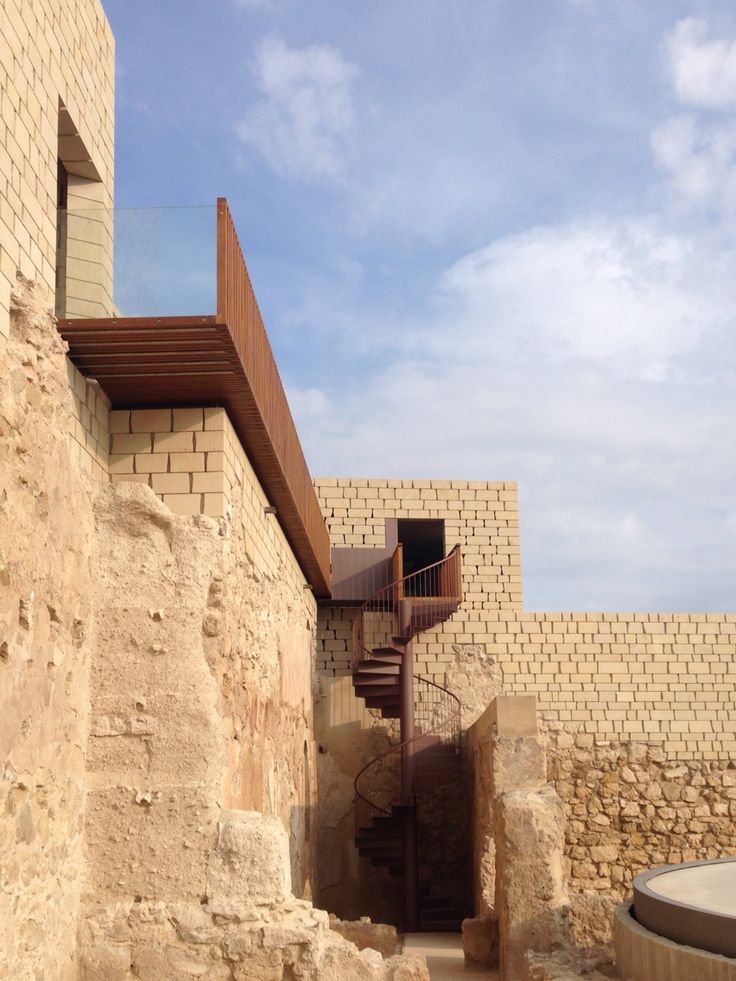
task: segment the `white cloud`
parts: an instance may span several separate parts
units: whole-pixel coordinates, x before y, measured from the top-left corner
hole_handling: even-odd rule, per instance
[[[670,188],[689,205],[724,208],[730,211],[736,206],[736,121],[728,121],[721,124],[705,124],[692,115],[678,115],[668,119],[652,132],[652,147],[655,159],[670,175]]]
[[[302,48],[289,48],[279,37],[268,37],[259,45],[254,66],[258,87],[264,97],[250,108],[236,128],[242,142],[257,150],[277,173],[297,178],[340,179],[344,172],[346,139],[353,122],[352,84],[358,70],[337,49],[326,45],[315,45]]]
[[[365,374],[336,372],[325,391],[296,392],[295,411],[314,472],[519,480],[525,596],[536,609],[730,609],[736,584],[733,559],[723,543],[733,538],[736,521],[731,504],[736,458],[724,450],[721,435],[733,430],[736,389],[736,316],[735,240],[727,225],[713,220],[717,209],[736,203],[736,119],[730,115],[730,41],[706,42],[705,26],[685,21],[672,32],[666,46],[678,97],[691,109],[666,121],[651,134],[653,155],[678,199],[694,210],[668,209],[659,214],[580,216],[501,238],[460,258],[437,278],[425,318],[370,319],[366,312],[355,313],[352,332],[348,300],[342,304],[341,337],[356,348],[368,337],[372,357],[356,364]],[[380,217],[387,205],[379,198],[373,205]]]
[[[736,38],[708,40],[708,23],[703,19],[688,18],[678,22],[665,39],[664,50],[676,97],[691,111],[666,118],[650,135],[655,162],[669,174],[669,188],[676,202],[691,209],[704,209],[714,213],[725,208],[729,220],[736,206],[736,50]]]
[[[328,391],[289,392],[313,472],[519,480],[522,538],[526,598],[537,608],[674,609],[726,606],[736,583],[732,562],[719,543],[733,532],[733,512],[721,513],[736,478],[736,459],[721,448],[717,433],[731,431],[735,382],[720,373],[733,354],[736,289],[726,271],[731,262],[703,242],[659,230],[654,221],[602,219],[534,229],[503,239],[460,259],[436,281],[434,317],[426,323],[393,322],[387,330],[361,320],[354,330],[373,339],[372,363],[387,366],[357,378],[336,373]]]
[[[467,327],[463,349],[473,356],[487,344],[490,334],[504,350],[538,351],[553,359],[582,359],[604,366],[618,375],[658,380],[666,376],[673,359],[695,348],[703,331],[721,323],[727,311],[720,297],[705,293],[695,271],[702,272],[695,249],[686,238],[660,232],[652,220],[638,219],[617,221],[601,219],[539,228],[496,242],[460,260],[443,277],[442,288],[455,318],[459,309]]]
[[[697,18],[687,18],[678,22],[665,40],[665,47],[673,78],[676,93],[681,102],[690,106],[709,109],[736,109],[736,38],[707,40],[708,26],[707,21]]]

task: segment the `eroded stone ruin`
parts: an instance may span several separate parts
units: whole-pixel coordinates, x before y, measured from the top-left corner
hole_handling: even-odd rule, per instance
[[[736,849],[736,736],[732,716],[736,615],[528,612],[522,602],[517,495],[514,482],[327,477],[311,480],[293,425],[225,200],[217,199],[218,295],[211,317],[125,318],[113,290],[113,38],[98,0],[23,0],[8,7],[8,44],[0,44],[0,83],[18,96],[0,102],[0,976],[17,981],[364,979],[410,981],[429,977],[423,958],[400,952],[403,930],[461,930],[467,959],[510,981],[614,977],[611,927],[638,871],[653,865],[729,855]],[[29,96],[28,70],[39,83]]]

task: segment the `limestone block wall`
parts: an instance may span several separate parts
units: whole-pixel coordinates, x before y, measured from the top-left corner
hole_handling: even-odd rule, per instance
[[[385,519],[390,518],[445,519],[446,552],[458,544],[463,548],[463,585],[465,600],[459,622],[464,624],[476,618],[469,614],[490,610],[521,608],[522,603],[516,483],[481,481],[318,477],[314,481],[333,547],[383,547],[385,543]]]
[[[113,410],[111,414],[110,470],[112,482],[138,482],[151,486],[154,492],[174,513],[183,515],[206,514],[223,517],[231,497],[234,453],[233,440],[237,440],[222,408],[163,408],[154,409]]]
[[[109,423],[110,401],[103,390],[98,384],[84,376],[67,357],[66,361],[67,377],[72,396],[72,406],[73,412],[71,429],[69,433],[70,449],[73,462],[87,471],[94,479],[105,482],[109,481]]]
[[[733,710],[736,694],[736,614],[520,613],[488,614],[483,632],[475,637],[498,662],[506,694],[535,694],[542,717],[548,722],[570,723],[599,738],[657,742],[669,757],[682,761],[729,761],[736,750],[736,723]]]
[[[148,409],[115,409],[109,413],[110,443],[109,470],[112,483],[131,482],[147,484],[174,514],[203,516],[235,518],[240,524],[244,544],[261,575],[285,578],[298,595],[305,589],[305,581],[275,514],[266,512],[270,504],[225,410],[216,406]]]
[[[57,160],[75,158],[81,145],[91,161],[92,168],[71,180],[73,205],[78,184],[80,201],[93,197],[95,206],[111,207],[113,186],[114,41],[100,0],[66,0],[63,4],[50,0],[4,0],[0,36],[0,90],[3,94],[0,122],[0,346],[4,345],[9,331],[10,294],[18,271],[45,286],[51,296],[55,286],[57,207]],[[60,141],[60,101],[65,106],[78,143]]]
[[[316,478],[315,487],[326,519],[332,547],[384,547],[386,518],[444,519],[446,553],[459,544],[462,549],[462,581],[464,598],[460,609],[450,620],[415,638],[414,649],[420,673],[440,682],[448,668],[456,659],[458,649],[477,643],[486,632],[487,614],[522,608],[517,495],[515,483],[448,480],[407,480],[344,478]],[[332,677],[348,674],[350,669],[350,608],[321,607],[317,670]]]
[[[344,478],[318,478],[314,481],[333,547],[384,548],[386,518],[444,518],[446,552],[459,543],[462,547],[463,605],[451,620],[415,638],[414,645],[418,673],[439,683],[472,653],[486,613],[521,607],[518,513],[515,484],[440,480],[408,480]],[[319,608],[317,666],[321,693],[317,711],[317,736],[320,746],[320,834],[325,846],[320,849],[320,903],[345,919],[364,914],[391,922],[398,922],[397,896],[386,885],[385,878],[357,855],[353,843],[353,779],[362,766],[399,738],[389,721],[367,710],[352,692],[350,672],[353,607],[325,606]],[[487,686],[473,670],[466,677],[483,692]]]
[[[76,981],[75,938],[81,887],[86,736],[89,707],[89,666],[94,646],[96,598],[91,566],[95,540],[95,527],[89,490],[89,468],[82,468],[69,439],[77,410],[66,380],[63,345],[38,294],[25,287],[15,294],[8,347],[0,348],[0,801],[0,974],[8,978],[41,978]]]

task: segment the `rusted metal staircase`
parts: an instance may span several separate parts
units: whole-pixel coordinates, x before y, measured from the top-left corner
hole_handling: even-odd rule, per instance
[[[440,828],[431,828],[433,796],[444,787],[461,795],[462,772],[460,703],[456,696],[433,680],[414,674],[412,638],[450,617],[462,602],[460,550],[458,546],[443,560],[404,577],[401,544],[392,557],[393,581],[361,605],[353,620],[353,681],[356,694],[385,718],[400,720],[400,742],[365,765],[355,779],[355,842],[360,854],[389,875],[403,879],[404,930],[458,930],[464,913],[462,898],[462,857]]]

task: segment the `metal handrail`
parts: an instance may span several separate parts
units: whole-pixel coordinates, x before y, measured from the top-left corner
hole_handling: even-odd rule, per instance
[[[362,604],[354,616],[351,624],[353,645],[352,664],[353,671],[370,652],[364,641],[365,614],[370,613],[394,613],[400,601],[404,599],[446,601],[451,605],[462,603],[461,550],[457,544],[446,557],[415,572],[394,581],[378,590]],[[430,606],[424,614],[420,614],[412,624],[407,639],[424,629],[428,629],[444,617]],[[415,590],[417,584],[425,589]],[[446,615],[453,611],[447,609]]]
[[[438,734],[442,730],[455,724],[451,742],[457,740],[459,749],[459,738],[461,727],[461,702],[455,694],[432,680],[420,675],[414,675],[415,680],[423,684],[432,686],[440,691],[447,697],[446,701],[456,703],[448,717],[428,731],[424,731],[403,742],[394,745],[364,765],[354,779],[355,803],[355,825],[356,835],[360,828],[369,824],[374,811],[388,816],[391,812],[367,798],[360,788],[361,778],[371,768],[378,765],[391,754],[398,754],[400,759],[403,750],[419,741]],[[413,787],[406,790],[410,798],[414,796]],[[430,832],[424,831],[429,837],[434,837]]]

